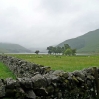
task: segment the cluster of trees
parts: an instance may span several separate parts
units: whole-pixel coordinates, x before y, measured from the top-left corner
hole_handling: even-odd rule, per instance
[[[56,47],[51,46],[47,47],[47,49],[49,54],[53,54],[52,53],[56,55],[57,54],[63,53],[61,54],[65,55],[69,55],[67,56],[75,55],[76,53],[76,49],[72,49],[68,44],[64,44],[64,46],[62,47],[58,47],[60,46]]]

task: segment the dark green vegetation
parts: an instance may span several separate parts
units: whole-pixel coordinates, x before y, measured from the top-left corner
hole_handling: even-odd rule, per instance
[[[13,56],[27,61],[32,62],[46,66],[50,66],[53,70],[62,70],[67,71],[71,72],[69,71],[80,70],[86,68],[95,66],[99,66],[99,56],[69,56],[61,55],[63,56],[59,55],[54,56],[56,55],[42,55],[30,54],[26,55],[28,54],[21,55],[23,54],[19,55],[15,54],[17,55],[11,55]]]
[[[39,50],[36,50],[35,53],[38,54],[39,52]]]
[[[65,45],[63,44],[68,44],[73,48],[77,49],[77,52],[82,53],[99,53],[99,29],[98,29],[94,31],[91,31],[89,32],[84,35],[80,36],[76,38],[70,39],[63,42],[56,46],[60,46],[61,47]]]
[[[4,43],[0,43],[0,53],[26,53],[24,52],[28,53],[31,52],[31,51],[25,48],[24,47],[17,44]]]
[[[76,55],[76,49],[72,49],[68,44],[64,44],[64,46],[62,47],[57,46],[59,47],[55,47],[51,46],[47,47],[48,52],[51,56],[52,53],[56,55],[57,54],[63,53],[61,54],[70,56],[75,55]]]
[[[15,78],[14,74],[10,71],[8,67],[6,66],[1,62],[0,63],[0,78],[5,79],[5,78],[9,78],[10,77]]]

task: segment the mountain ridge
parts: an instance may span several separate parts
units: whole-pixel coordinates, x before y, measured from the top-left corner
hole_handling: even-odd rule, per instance
[[[31,53],[31,50],[28,49],[18,44],[8,43],[4,43],[0,42],[0,53]]]
[[[59,46],[61,47],[65,44],[69,44],[72,48],[76,48],[77,50],[77,52],[82,53],[95,53],[99,52],[99,29],[91,31],[90,31],[83,35],[79,36],[78,37],[66,40],[61,43],[56,46]]]

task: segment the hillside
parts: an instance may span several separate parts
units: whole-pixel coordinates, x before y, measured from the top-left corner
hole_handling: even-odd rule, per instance
[[[70,39],[63,42],[57,45],[57,46],[61,46],[61,47],[65,44],[69,44],[72,48],[76,48],[77,50],[77,52],[84,53],[95,53],[99,52],[99,29],[93,31],[91,31],[83,35],[76,38]]]
[[[30,53],[31,51],[27,49],[20,45],[16,44],[4,43],[0,43],[0,53]]]

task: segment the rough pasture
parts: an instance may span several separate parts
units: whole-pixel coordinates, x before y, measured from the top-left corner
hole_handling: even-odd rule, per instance
[[[57,56],[53,55],[42,55],[28,54],[14,54],[9,56],[13,56],[27,61],[32,62],[46,66],[50,66],[53,70],[62,70],[70,72],[76,70],[81,70],[81,69],[90,67],[95,66],[99,66],[99,56],[91,56],[93,55],[89,56],[88,55],[84,56],[70,56],[56,55]]]

